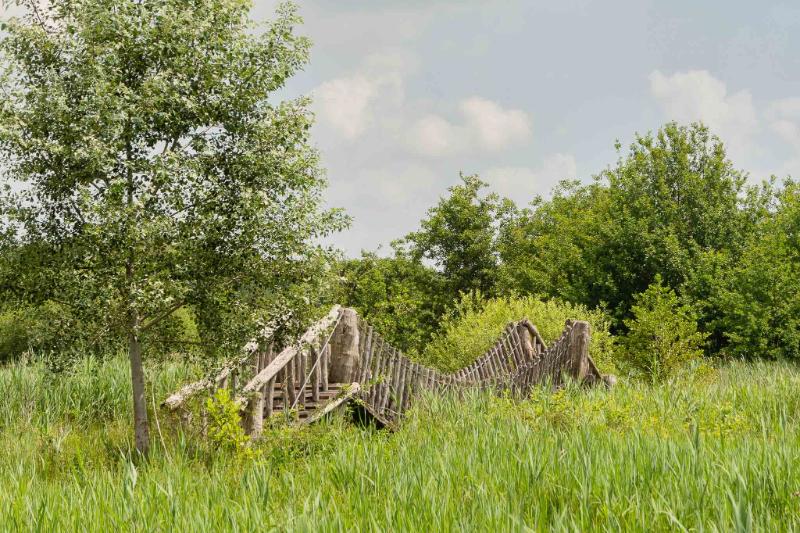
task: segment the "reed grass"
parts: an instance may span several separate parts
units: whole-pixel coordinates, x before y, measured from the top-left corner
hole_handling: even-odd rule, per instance
[[[338,419],[316,428],[294,429],[275,424],[247,458],[217,451],[199,438],[162,418],[151,456],[145,461],[132,455],[129,432],[129,384],[124,359],[112,358],[104,363],[90,358],[69,374],[55,378],[40,364],[14,365],[0,370],[0,530],[252,531],[256,530],[339,531],[588,530],[667,531],[788,531],[800,528],[800,369],[788,363],[733,363],[698,377],[654,385],[623,381],[613,391],[568,388],[556,393],[539,389],[523,402],[484,393],[469,393],[463,397],[425,398],[394,433],[357,427]],[[147,370],[157,399],[197,370],[172,361]]]

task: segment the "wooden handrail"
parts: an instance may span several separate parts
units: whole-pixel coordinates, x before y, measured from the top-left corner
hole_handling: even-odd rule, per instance
[[[264,327],[258,336],[252,339],[243,348],[244,356],[232,361],[228,361],[216,377],[212,378],[205,378],[186,385],[171,395],[160,405],[170,410],[176,410],[182,405],[191,397],[198,393],[215,387],[228,378],[234,369],[245,363],[248,358],[259,349],[260,343],[271,339],[281,324],[284,324],[292,315],[291,311]]]
[[[314,342],[318,336],[336,322],[341,309],[340,305],[335,305],[328,314],[319,321],[314,324],[303,334],[298,343],[285,348],[274,360],[249,381],[241,391],[241,395],[237,397],[236,402],[240,408],[245,408],[248,403],[248,396],[254,392],[258,391],[280,372],[302,349]]]

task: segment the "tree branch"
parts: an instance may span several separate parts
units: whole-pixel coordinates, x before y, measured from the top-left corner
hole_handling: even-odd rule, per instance
[[[182,301],[177,303],[170,307],[161,314],[156,316],[149,320],[145,323],[140,326],[139,330],[140,334],[146,331],[168,317],[186,304]]]

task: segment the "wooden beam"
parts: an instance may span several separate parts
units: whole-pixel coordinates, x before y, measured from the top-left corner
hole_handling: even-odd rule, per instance
[[[260,389],[273,378],[296,356],[299,350],[297,345],[293,345],[286,348],[266,367],[257,374],[242,390],[242,394],[236,401],[242,408],[247,402],[246,397],[252,393]],[[327,330],[336,321],[341,306],[335,305],[325,317],[310,327],[303,335],[300,339],[299,344],[301,348],[314,342],[320,334]],[[284,387],[288,386],[285,382]]]

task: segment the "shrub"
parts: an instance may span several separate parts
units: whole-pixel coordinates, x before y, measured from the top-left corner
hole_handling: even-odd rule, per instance
[[[482,299],[480,292],[462,296],[451,314],[443,319],[442,330],[426,348],[420,358],[425,362],[443,370],[452,371],[469,364],[491,347],[508,323],[526,318],[536,325],[544,340],[549,343],[561,336],[567,319],[587,320],[590,324],[592,333],[590,347],[590,355],[603,373],[616,371],[614,360],[614,341],[609,332],[609,320],[602,310],[590,310],[586,307],[555,300],[544,300],[533,296],[505,298]]]
[[[233,401],[227,388],[223,388],[216,391],[213,397],[206,400],[206,408],[209,420],[208,436],[215,448],[227,452],[246,455],[247,445],[249,440],[240,423],[239,410],[237,404]]]
[[[22,306],[15,308],[9,308],[0,313],[0,363],[15,361],[27,351],[41,352],[54,350],[64,346],[74,330],[72,320],[62,306],[53,302],[46,302],[38,306]]]
[[[624,361],[634,372],[645,376],[655,382],[673,376],[688,363],[699,359],[703,355],[702,347],[707,335],[698,331],[696,317],[690,307],[680,303],[674,291],[662,284],[660,276],[656,276],[655,282],[650,285],[646,291],[635,296],[632,309],[634,318],[625,320],[625,325],[630,329],[623,342]]]

